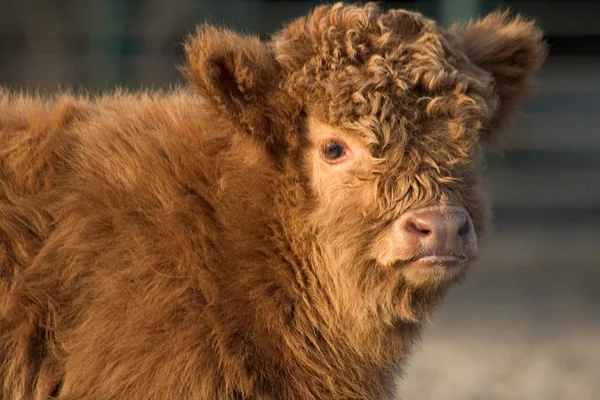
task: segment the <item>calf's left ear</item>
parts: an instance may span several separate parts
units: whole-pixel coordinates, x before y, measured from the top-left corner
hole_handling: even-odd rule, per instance
[[[495,111],[489,125],[489,131],[492,132],[502,128],[518,108],[518,106],[532,94],[534,87],[534,74],[546,57],[547,50],[541,29],[531,21],[526,20],[519,16],[511,18],[508,12],[494,12],[479,20],[462,27],[458,26],[453,27],[452,31],[458,36],[463,50],[469,59],[480,68],[490,73],[493,79],[497,102]]]
[[[274,139],[269,137],[269,93],[276,89],[279,81],[280,68],[269,48],[256,37],[240,35],[230,31],[208,26],[198,27],[197,32],[186,41],[185,48],[187,63],[182,70],[196,90],[209,101],[216,105],[231,122],[254,136],[267,141]]]

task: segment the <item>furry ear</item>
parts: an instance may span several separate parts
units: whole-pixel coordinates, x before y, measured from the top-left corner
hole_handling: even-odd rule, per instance
[[[185,49],[188,64],[183,68],[183,72],[197,91],[218,107],[231,121],[250,133],[268,141],[269,127],[269,94],[277,89],[280,73],[280,68],[270,49],[256,37],[244,36],[225,30],[221,30],[211,26],[198,27],[196,34],[186,40]]]
[[[479,20],[462,27],[456,25],[451,29],[458,37],[465,53],[470,60],[479,67],[491,74],[493,79],[497,98],[496,110],[489,126],[490,131],[501,129],[518,107],[533,92],[533,74],[540,67],[546,56],[547,52],[542,31],[532,21],[528,21],[519,16],[511,18],[508,12],[494,12]]]

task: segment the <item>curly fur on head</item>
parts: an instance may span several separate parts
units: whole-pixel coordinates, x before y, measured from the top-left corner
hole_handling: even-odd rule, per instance
[[[273,38],[274,54],[287,73],[282,84],[297,101],[307,105],[308,113],[334,126],[355,132],[364,138],[374,157],[384,162],[383,166],[401,166],[401,173],[379,175],[379,199],[383,201],[382,210],[402,199],[402,209],[446,196],[462,204],[476,204],[471,211],[477,224],[483,229],[483,218],[473,194],[461,193],[472,178],[471,169],[482,138],[486,140],[507,122],[517,106],[531,93],[533,72],[538,69],[546,53],[540,29],[531,22],[519,17],[510,20],[508,13],[494,13],[463,28],[455,27],[449,32],[440,29],[435,23],[416,13],[400,10],[383,11],[373,2],[361,8],[338,4],[319,7],[310,15],[295,21]],[[412,179],[399,184],[398,175]]]
[[[476,22],[446,31],[418,14],[400,10],[383,11],[375,5],[355,6],[340,4],[322,7],[288,25],[268,42],[205,25],[186,41],[187,65],[183,68],[192,88],[137,94],[118,92],[95,98],[67,93],[45,98],[0,90],[0,398],[5,399],[391,399],[396,396],[396,382],[412,346],[446,289],[465,274],[467,262],[455,267],[410,268],[411,260],[426,254],[425,245],[398,234],[398,224],[417,210],[463,210],[468,230],[456,255],[473,258],[485,226],[485,210],[473,165],[482,141],[492,139],[531,89],[532,76],[546,54],[540,31],[530,22],[496,13]],[[333,142],[345,151],[331,160],[323,150]]]

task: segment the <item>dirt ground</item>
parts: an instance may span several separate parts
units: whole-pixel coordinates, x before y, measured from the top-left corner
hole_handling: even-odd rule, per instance
[[[453,289],[438,312],[435,323],[427,328],[421,345],[416,349],[401,385],[404,400],[538,400],[600,400],[600,258],[597,254],[600,237],[600,225],[595,218],[584,218],[565,224],[533,224],[515,221],[506,223],[503,229],[491,235],[482,251],[482,258],[462,285]],[[531,230],[525,226],[538,226]]]

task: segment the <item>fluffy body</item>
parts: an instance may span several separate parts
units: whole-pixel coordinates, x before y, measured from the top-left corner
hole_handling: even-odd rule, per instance
[[[473,167],[481,142],[492,136],[531,89],[531,75],[545,56],[540,32],[532,23],[497,13],[469,26],[445,32],[419,15],[399,10],[384,12],[371,4],[360,8],[340,4],[320,8],[287,26],[268,43],[210,27],[203,27],[187,41],[188,63],[184,69],[192,88],[137,94],[121,92],[94,98],[66,93],[47,98],[0,91],[0,398],[9,399],[391,399],[397,394],[395,383],[412,345],[448,285],[462,277],[464,270],[451,274],[439,270],[406,272],[397,263],[412,256],[410,248],[399,256],[384,255],[388,226],[408,210],[434,204],[460,205],[466,209],[480,238],[484,230],[486,213]],[[349,162],[333,167],[318,157],[322,139],[342,137],[353,151]]]

